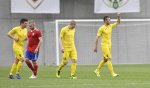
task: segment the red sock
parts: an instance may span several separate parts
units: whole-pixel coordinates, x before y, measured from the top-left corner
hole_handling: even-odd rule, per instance
[[[34,71],[34,69],[30,61],[26,61],[27,66],[32,70],[33,73]]]
[[[32,64],[34,65],[34,74],[36,77],[37,73],[38,67],[37,63]]]

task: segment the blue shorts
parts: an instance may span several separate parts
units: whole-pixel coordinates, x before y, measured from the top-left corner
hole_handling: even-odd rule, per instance
[[[28,59],[33,61],[37,61],[39,53],[29,52],[31,51],[26,51],[26,55],[25,58],[29,58]]]

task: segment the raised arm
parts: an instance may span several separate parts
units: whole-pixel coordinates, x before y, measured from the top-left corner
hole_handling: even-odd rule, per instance
[[[120,24],[120,13],[117,13],[117,24]]]

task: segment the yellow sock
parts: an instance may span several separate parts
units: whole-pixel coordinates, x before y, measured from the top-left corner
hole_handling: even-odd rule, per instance
[[[111,60],[109,60],[107,61],[109,70],[112,75],[114,73],[112,64]]]
[[[59,71],[64,67],[64,63],[62,62],[59,66],[57,70]]]
[[[102,67],[103,67],[106,62],[103,60],[99,63],[99,64],[97,68],[97,71],[100,71]]]
[[[19,61],[17,67],[16,74],[19,74],[20,71],[22,66],[23,62]]]
[[[13,74],[16,70],[17,65],[18,64],[14,63],[11,68],[10,73],[10,75],[14,75]]]
[[[74,75],[75,75],[76,71],[76,63],[72,63],[71,66],[71,76]]]

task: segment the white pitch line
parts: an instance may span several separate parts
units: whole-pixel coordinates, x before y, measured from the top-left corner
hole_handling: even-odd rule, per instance
[[[45,85],[33,86],[26,86],[29,88],[35,88],[36,87],[37,88],[42,87],[46,87],[59,86],[65,86],[65,85],[53,84],[49,85]]]
[[[56,84],[54,85],[53,83],[52,85],[40,85],[40,86],[27,86],[28,88],[39,88],[39,87],[41,88],[41,87],[52,87],[52,86],[65,86],[65,85],[59,85],[59,84]],[[138,82],[137,83],[136,82],[135,83],[115,84],[114,85],[137,85],[137,84],[139,85],[142,84],[142,85],[144,84],[144,85],[147,84],[150,85],[150,83],[141,83],[139,82],[139,83]],[[103,83],[103,84],[100,83],[99,84],[80,84],[81,85],[93,86],[93,85],[111,85],[111,84]],[[71,85],[71,86],[77,86],[75,84]],[[70,85],[69,86],[70,86]]]
[[[138,85],[142,84],[146,85],[144,84],[150,84],[150,83],[127,83],[130,84],[134,84],[132,85],[137,84],[135,85],[139,84]]]

